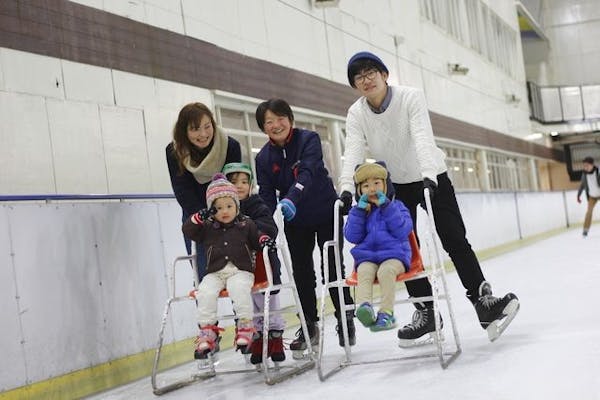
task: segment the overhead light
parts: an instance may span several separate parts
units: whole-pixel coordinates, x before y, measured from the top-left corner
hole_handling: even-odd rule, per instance
[[[533,134],[526,135],[524,138],[524,140],[530,140],[528,141],[538,140],[543,138],[543,134],[541,133],[531,133]]]
[[[461,65],[462,64],[456,63],[447,63],[448,71],[450,74],[465,75],[469,72],[469,68]]]

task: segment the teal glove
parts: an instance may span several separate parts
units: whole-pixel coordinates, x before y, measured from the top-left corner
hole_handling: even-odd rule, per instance
[[[386,204],[389,200],[385,194],[381,191],[377,191],[376,195],[377,193],[378,206],[380,206],[380,207]]]
[[[362,194],[358,202],[357,207],[360,209],[366,210],[368,207],[368,195],[366,194]]]
[[[285,221],[289,221],[293,219],[295,216],[296,212],[296,208],[293,202],[287,198],[283,198],[279,203],[281,206],[281,210],[284,217]]]

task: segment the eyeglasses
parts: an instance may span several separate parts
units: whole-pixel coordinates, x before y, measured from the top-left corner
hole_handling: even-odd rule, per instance
[[[361,84],[365,82],[365,79],[372,80],[376,77],[376,75],[379,71],[375,69],[372,69],[363,74],[357,75],[354,76],[354,83],[357,84]]]

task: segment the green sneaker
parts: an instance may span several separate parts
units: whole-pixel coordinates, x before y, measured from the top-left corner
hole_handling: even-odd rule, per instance
[[[356,316],[363,326],[368,327],[372,326],[376,322],[376,318],[375,313],[370,303],[364,302],[357,308],[356,312]]]
[[[378,311],[377,318],[374,324],[370,326],[370,331],[374,332],[392,329],[396,327],[396,321],[392,313],[389,313],[385,311]]]

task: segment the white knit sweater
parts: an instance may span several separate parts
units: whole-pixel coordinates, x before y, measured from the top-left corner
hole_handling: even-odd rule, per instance
[[[425,177],[437,182],[436,176],[446,171],[445,154],[436,146],[424,95],[420,89],[403,86],[389,86],[393,90],[391,101],[387,109],[381,114],[372,113],[365,97],[361,97],[349,108],[346,121],[346,136],[343,167],[339,182],[341,191],[354,192],[353,174],[355,166],[364,162],[367,146],[372,157],[377,160],[385,161],[394,183],[404,184],[420,181]]]

